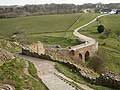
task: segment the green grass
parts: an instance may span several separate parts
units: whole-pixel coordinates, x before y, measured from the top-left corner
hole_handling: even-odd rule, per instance
[[[103,86],[99,86],[97,85],[91,84],[85,81],[84,78],[82,78],[78,72],[74,72],[74,70],[66,65],[64,64],[56,63],[56,65],[55,66],[58,71],[62,73],[66,76],[79,83],[84,84],[85,84],[96,90],[114,90],[109,88]]]
[[[45,43],[46,44],[59,45],[62,47],[73,46],[73,45],[77,45],[81,43],[83,43],[77,40],[78,39],[73,39],[61,37],[45,36],[32,36],[34,39],[31,38],[32,43],[34,41],[39,41],[40,39],[40,41]]]
[[[22,76],[23,69],[22,69],[24,66],[24,61],[20,60],[22,61],[18,60],[13,61],[15,60],[12,61],[4,64],[5,65],[0,66],[0,82],[3,83],[9,83],[15,86],[16,90],[21,90],[19,89],[23,90],[24,82],[21,77],[20,79],[21,74]]]
[[[109,47],[100,46],[99,49],[99,53],[102,58],[103,56],[104,63],[107,69],[113,72],[120,74],[120,52],[118,52],[114,49],[108,48]]]
[[[31,75],[35,78],[38,78],[37,72],[36,68],[32,62],[28,62],[29,64],[28,70],[30,74]]]
[[[120,32],[119,28],[120,22],[119,23],[120,19],[120,15],[109,15],[111,16],[107,16],[103,17],[100,19],[102,23],[105,27],[105,29],[108,29],[106,30],[110,29],[111,31],[111,33],[109,37],[104,39],[100,39],[101,33],[100,35],[97,31],[97,22],[95,22],[87,27],[83,29],[86,29],[84,30],[79,31],[83,34],[88,35],[86,36],[90,36],[98,40],[100,43],[105,42],[107,47],[113,48],[120,51],[120,39],[118,34],[120,34]]]
[[[70,44],[71,40],[69,40],[75,38],[70,30],[71,31],[77,27],[78,27],[86,23],[96,17],[99,14],[82,14],[76,13],[78,14],[69,14],[57,15],[53,15],[37,16],[21,17],[17,18],[5,19],[0,19],[0,30],[1,38],[5,38],[11,35],[12,35],[12,33],[20,31],[25,32],[27,37],[29,41],[35,41],[40,40],[44,42],[42,43],[53,44],[57,44],[57,43],[65,47],[65,46],[69,46],[78,44],[77,42],[73,40],[72,44],[71,42]],[[79,17],[79,20],[73,25],[73,24]],[[50,37],[45,38],[47,37],[45,36],[49,36]],[[59,31],[63,31],[64,32],[59,32]],[[47,40],[47,42],[46,43],[46,38]],[[72,25],[72,28],[69,27],[71,27]],[[63,44],[66,43],[65,45]],[[66,39],[67,37],[67,41]],[[52,43],[51,41],[52,39]],[[58,41],[59,39],[59,43]],[[66,33],[67,32],[69,33]],[[64,37],[66,38],[63,38]]]
[[[28,81],[26,86],[30,88],[27,89],[29,90],[48,90],[48,88],[44,85],[42,81],[38,80],[36,80],[28,76],[27,79]],[[29,85],[30,86],[28,86],[28,85]]]
[[[53,15],[37,16],[23,17],[8,19],[0,19],[0,33],[3,34],[7,34],[12,33],[18,31],[26,31],[24,32],[31,34],[29,33],[39,34],[37,33],[48,32],[63,31],[64,31],[72,25],[78,18],[80,15],[79,22],[76,23],[77,24],[79,23],[79,25],[76,26],[78,26],[82,25],[89,21],[93,19],[97,14],[65,14],[61,15]]]
[[[44,84],[43,85],[42,81],[39,80],[37,81],[33,78],[29,76],[28,76],[24,73],[25,61],[21,59],[13,59],[15,60],[11,60],[11,61],[6,63],[1,66],[0,67],[0,83],[7,84],[9,84],[15,87],[16,90],[26,90],[24,89],[33,90],[48,90]]]
[[[62,31],[67,29],[65,28],[67,28],[76,20],[79,15],[80,14],[66,14],[64,15],[53,15],[37,16],[23,17],[8,19],[1,19],[0,22],[0,33],[5,34],[13,33],[14,32],[19,31],[23,31],[30,34],[31,33],[37,34],[43,32],[47,32]]]
[[[99,15],[101,15],[96,13],[95,15],[95,13],[93,14],[87,13],[89,14],[84,14],[80,15],[80,16],[77,22],[73,23],[75,24],[69,29],[72,30],[73,30],[89,22]]]

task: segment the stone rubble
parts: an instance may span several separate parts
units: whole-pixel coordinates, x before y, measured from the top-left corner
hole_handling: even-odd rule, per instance
[[[5,50],[0,48],[0,63],[2,64],[7,61],[10,60],[11,60],[15,58],[13,54]]]

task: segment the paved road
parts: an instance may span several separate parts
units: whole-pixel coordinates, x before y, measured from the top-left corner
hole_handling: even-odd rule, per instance
[[[51,61],[47,60],[45,60],[37,58],[26,56],[22,55],[18,55],[18,56],[30,61],[36,66],[38,75],[42,80],[44,83],[49,89],[50,90],[82,90],[80,89],[81,87],[82,89],[87,90],[93,90],[93,89],[86,85],[77,83],[72,80],[69,78],[68,78],[62,74],[60,73],[56,70],[54,64],[55,66],[55,63]],[[77,84],[75,85],[72,85],[69,83],[64,80],[66,80],[70,82],[75,82],[73,83]],[[79,88],[77,87],[75,86],[77,85],[78,87],[79,85],[80,88]],[[61,76],[62,78],[62,79],[60,78]]]

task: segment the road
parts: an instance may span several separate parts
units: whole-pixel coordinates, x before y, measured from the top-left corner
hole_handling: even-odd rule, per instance
[[[86,24],[81,26],[74,30],[73,35],[74,33],[74,37],[75,36],[81,40],[81,41],[85,41],[85,43],[78,45],[70,47],[72,48],[70,49],[74,50],[85,47],[92,45],[98,42],[94,39],[86,36],[79,33],[79,29],[80,30],[85,27],[91,24],[97,20],[97,19],[103,17],[104,16],[111,15],[109,14],[104,14],[99,16],[98,16],[94,19]]]
[[[82,90],[89,90],[93,90],[93,89],[86,85],[77,83],[72,80],[69,78],[58,72],[55,68],[55,63],[49,60],[45,60],[41,59],[28,56],[21,55],[17,55],[18,57],[23,58],[26,60],[27,60],[33,63],[35,66],[37,70],[37,75],[38,73],[39,78],[41,78],[41,79],[45,85],[50,89],[48,90],[81,90],[80,88],[82,88]],[[71,83],[75,83],[76,84],[71,84]]]
[[[56,72],[56,74],[59,73],[55,68],[54,65],[55,63],[51,61],[41,59],[37,58],[30,57],[28,56],[21,55],[19,56],[27,60],[28,60],[34,64],[37,70],[37,75],[38,73],[39,78],[41,78],[41,79],[45,85],[50,89],[48,90],[77,90],[75,89],[77,88],[73,87],[67,83],[65,82],[55,75]]]

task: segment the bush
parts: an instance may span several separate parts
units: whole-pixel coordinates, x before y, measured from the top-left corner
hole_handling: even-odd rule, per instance
[[[97,55],[91,58],[90,59],[88,63],[88,66],[94,70],[94,71],[99,73],[103,73],[105,69],[104,62],[102,58],[99,56]]]
[[[103,25],[99,25],[97,28],[98,32],[100,33],[104,32],[104,26]]]

